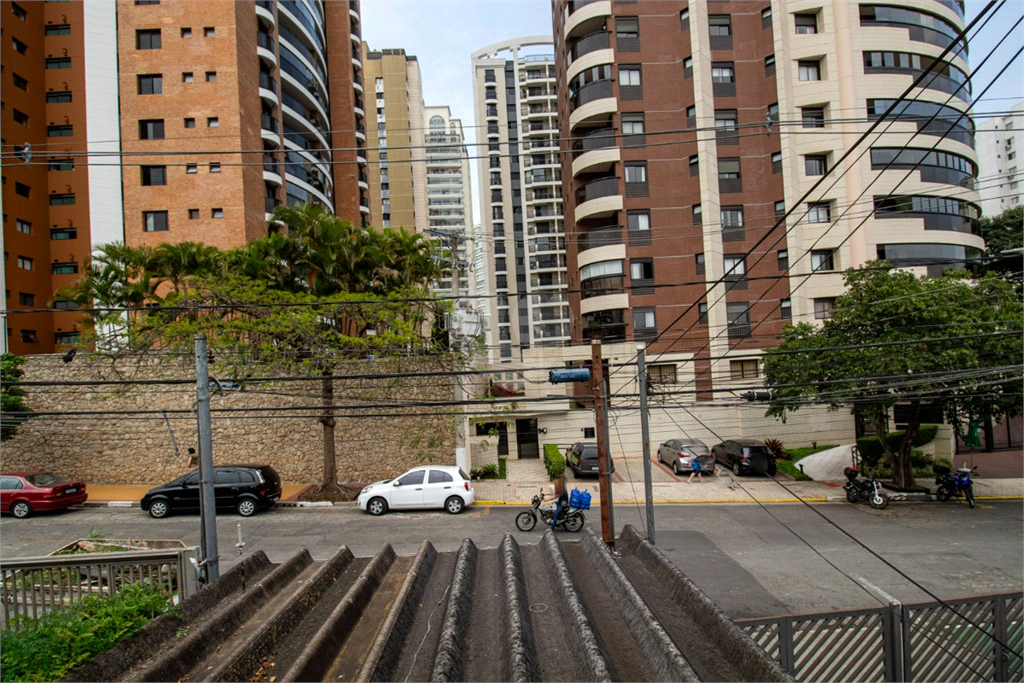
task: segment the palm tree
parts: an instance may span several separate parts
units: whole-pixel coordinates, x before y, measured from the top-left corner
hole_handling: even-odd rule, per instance
[[[170,281],[176,294],[180,292],[185,278],[189,276],[209,275],[215,272],[221,253],[216,247],[208,246],[200,242],[182,242],[173,244],[166,243],[160,244],[154,251],[148,268],[157,276]]]

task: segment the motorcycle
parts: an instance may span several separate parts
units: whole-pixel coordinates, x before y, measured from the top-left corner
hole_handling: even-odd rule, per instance
[[[941,465],[933,465],[932,469],[936,476],[935,481],[938,487],[935,496],[940,501],[947,501],[954,497],[964,496],[970,508],[975,508],[975,503],[971,474],[977,470],[977,465],[970,469],[963,467],[958,469],[958,474],[953,474],[949,467]]]
[[[844,471],[847,481],[843,486],[849,502],[854,503],[861,501],[867,501],[872,508],[880,510],[885,509],[889,503],[889,496],[883,492],[881,482],[873,477],[861,479],[859,470],[848,466]]]
[[[525,532],[533,530],[537,523],[539,514],[546,527],[550,527],[556,504],[549,502],[543,503],[543,488],[540,493],[532,498],[532,509],[524,511],[518,514],[515,521],[518,529]],[[570,532],[578,532],[583,528],[585,520],[583,510],[589,508],[589,493],[582,494],[574,489],[570,498],[570,505],[564,509],[557,525]]]

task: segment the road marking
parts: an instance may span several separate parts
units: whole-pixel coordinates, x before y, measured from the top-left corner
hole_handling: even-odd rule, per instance
[[[858,582],[865,587],[877,593],[884,598],[890,604],[894,603],[898,605],[902,604],[901,602],[881,589],[862,577],[856,577]]]

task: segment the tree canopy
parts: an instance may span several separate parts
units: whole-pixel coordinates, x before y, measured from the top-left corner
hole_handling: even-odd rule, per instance
[[[987,254],[991,259],[986,266],[986,271],[995,273],[1016,284],[1018,291],[1021,291],[1023,255],[1019,252],[1011,254],[1010,250],[1020,250],[1024,245],[1024,207],[1016,207],[993,217],[985,216],[979,222],[980,235],[985,239]]]
[[[845,273],[847,293],[837,298],[831,317],[818,328],[806,322],[784,328],[781,345],[764,354],[766,384],[773,389],[773,400],[767,414],[782,418],[810,402],[852,407],[852,411],[875,426],[897,485],[912,486],[911,443],[920,425],[920,406],[941,405],[949,423],[959,430],[961,420],[991,415],[1016,415],[1021,409],[1022,305],[1011,284],[993,275],[971,281],[965,271],[952,271],[943,277],[915,276],[912,272],[888,269],[882,261]],[[903,442],[894,451],[885,440],[888,412],[897,404],[908,404],[910,419]]]
[[[0,357],[0,414],[0,441],[5,441],[16,435],[17,427],[23,421],[31,411],[24,400],[26,392],[18,386],[11,386],[10,382],[17,382],[25,372],[19,367],[25,363],[25,358],[9,353],[3,353]]]

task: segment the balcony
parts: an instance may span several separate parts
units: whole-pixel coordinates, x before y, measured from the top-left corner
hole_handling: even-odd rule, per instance
[[[612,225],[586,231],[582,233],[577,233],[578,252],[583,252],[592,249],[608,246],[622,244],[622,228],[618,225]]]
[[[592,52],[603,49],[610,49],[610,34],[606,31],[599,31],[580,38],[572,47],[569,51],[569,65],[581,57]]]
[[[613,94],[612,80],[606,79],[592,82],[580,87],[575,94],[570,97],[571,110],[574,111],[580,107],[594,101],[607,98],[611,98]]]
[[[272,27],[276,25],[276,20],[274,10],[274,4],[273,0],[257,0],[255,4],[255,11],[257,16],[263,18]]]
[[[570,14],[563,27],[563,37],[568,44],[577,36],[584,36],[600,30],[612,13],[612,4],[610,0],[574,0],[570,4]]]
[[[589,181],[589,182],[578,188],[575,195],[577,206],[584,203],[601,197],[605,197],[619,194],[619,189],[618,178],[614,176],[610,176]]]
[[[273,213],[273,212],[277,206],[281,205],[281,202],[276,197],[268,196],[265,199],[265,212],[268,214]]]
[[[618,186],[618,178],[611,176],[590,181],[578,189],[576,193],[576,207],[574,217],[577,222],[590,218],[609,216],[623,209],[623,199]]]
[[[278,119],[277,119],[265,112],[261,116],[261,126],[262,130],[269,131],[276,134],[280,134],[280,125]]]

